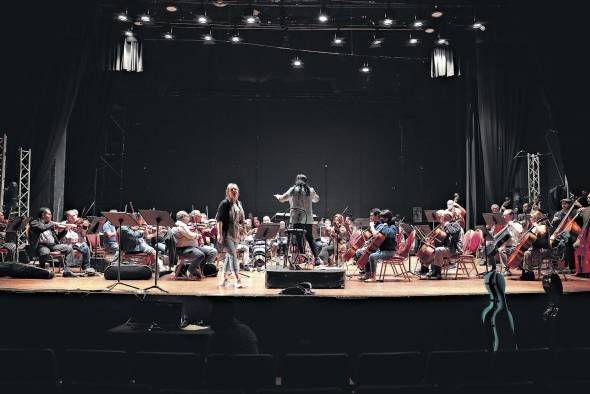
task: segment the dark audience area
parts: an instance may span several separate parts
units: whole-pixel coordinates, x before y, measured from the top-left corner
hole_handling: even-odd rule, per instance
[[[68,349],[60,353],[50,349],[21,349],[0,349],[0,357],[3,367],[0,371],[0,389],[6,393],[270,393],[526,393],[587,393],[590,388],[586,365],[590,355],[590,348],[573,348],[552,350],[547,348],[526,349],[493,353],[483,350],[415,352],[365,353],[354,356],[343,354],[286,354],[279,357],[268,354],[201,355],[193,353],[169,352],[129,352],[117,350]]]

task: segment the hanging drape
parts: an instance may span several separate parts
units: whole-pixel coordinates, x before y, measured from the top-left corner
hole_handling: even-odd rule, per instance
[[[453,49],[447,45],[443,47],[433,47],[431,54],[431,78],[447,77],[461,76],[460,64],[459,60],[455,57]]]

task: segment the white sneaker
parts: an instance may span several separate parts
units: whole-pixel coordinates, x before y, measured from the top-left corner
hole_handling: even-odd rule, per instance
[[[235,288],[241,288],[243,287],[241,281],[242,280],[236,280],[235,284]]]
[[[218,286],[220,287],[224,287],[226,286],[228,281],[226,280],[228,279],[224,278],[222,279],[218,282]]]

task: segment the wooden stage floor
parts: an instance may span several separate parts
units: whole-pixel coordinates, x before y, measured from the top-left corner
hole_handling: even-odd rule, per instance
[[[384,282],[367,283],[359,281],[356,277],[348,278],[344,289],[314,289],[316,297],[353,298],[380,297],[384,298],[434,296],[462,296],[487,294],[481,278],[476,277],[430,281],[413,278],[410,282],[388,276]],[[163,277],[157,282],[161,287],[169,292],[169,295],[196,296],[278,297],[279,289],[265,289],[265,272],[248,272],[249,278],[242,278],[243,288],[236,290],[233,286],[217,287],[218,278],[207,278],[201,281],[175,280],[171,274]],[[106,287],[115,281],[105,280],[102,276],[73,278],[63,278],[59,274],[52,280],[0,278],[0,292],[35,293],[39,292],[58,293],[96,293],[107,292]],[[507,278],[507,294],[533,294],[544,293],[541,281],[520,281],[517,275]],[[563,281],[564,293],[590,292],[590,279],[567,275],[567,281]],[[134,290],[124,286],[117,286],[112,293],[131,294],[144,292]],[[153,284],[153,279],[149,281],[124,281],[127,283],[143,289]],[[163,294],[157,290],[150,290],[149,294]],[[354,274],[354,267],[350,267],[349,273]]]

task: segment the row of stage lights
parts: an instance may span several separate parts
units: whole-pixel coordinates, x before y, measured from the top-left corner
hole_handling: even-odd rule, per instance
[[[423,30],[426,34],[431,34],[435,32],[434,28],[430,26],[427,20],[419,19],[415,17],[411,24],[412,27],[418,30]],[[242,20],[245,25],[256,25],[261,23],[260,14],[257,10],[253,9],[251,12],[243,16]],[[385,40],[383,33],[377,28],[374,33],[370,42],[370,48],[380,48]],[[134,24],[139,25],[153,23],[154,19],[148,11],[136,17]],[[331,46],[336,47],[340,47],[346,44],[346,39],[341,34],[338,28],[331,41]],[[209,25],[213,22],[204,10],[194,18],[199,25],[205,26]],[[240,34],[236,27],[233,32],[229,35],[229,42],[236,45],[244,41]],[[392,27],[396,22],[390,17],[386,11],[383,18],[379,20],[379,25],[386,27]],[[201,36],[204,44],[214,44],[216,40],[210,28],[208,31]],[[317,17],[318,22],[322,24],[326,24],[330,22],[330,17],[321,7]],[[126,11],[115,14],[115,19],[121,22],[130,22],[133,20]],[[485,23],[474,19],[469,28],[478,31],[485,31],[486,27]],[[291,60],[291,66],[295,69],[302,69],[304,66],[304,61],[297,56]],[[363,74],[367,74],[371,73],[372,69],[368,62],[364,61],[358,71]],[[409,46],[414,46],[419,44],[420,40],[410,34],[406,42]],[[175,36],[171,28],[162,34],[162,38],[168,40],[174,40]],[[431,14],[432,18],[442,18],[443,12],[434,5],[434,9]],[[449,45],[449,39],[440,37],[435,41],[437,45]],[[168,12],[174,12],[178,11],[178,7],[174,4],[170,4],[165,7]],[[132,37],[135,35],[132,28],[124,30],[123,34],[128,37]]]

